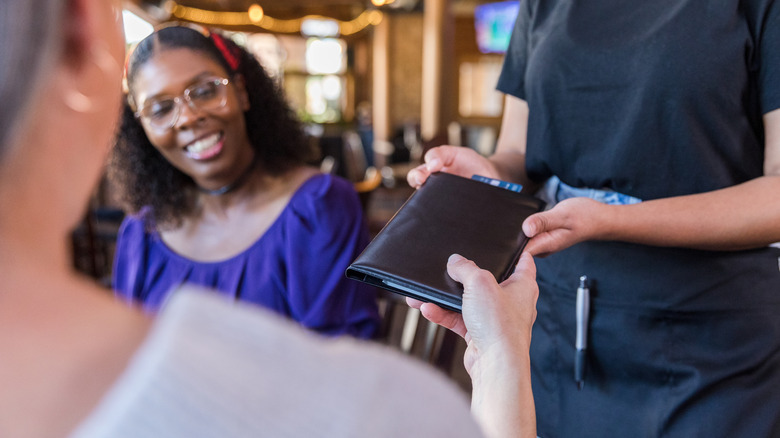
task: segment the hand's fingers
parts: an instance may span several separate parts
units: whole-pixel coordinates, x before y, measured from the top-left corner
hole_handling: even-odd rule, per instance
[[[455,312],[445,310],[432,303],[424,303],[420,308],[421,313],[425,318],[434,323],[442,326],[465,338],[467,331],[461,315]]]
[[[515,268],[514,273],[523,276],[528,276],[532,278],[536,278],[536,269],[532,254],[524,251],[521,255]]]
[[[546,251],[542,248],[541,247],[537,247],[537,248],[532,247],[527,249],[532,256],[537,259],[543,259],[554,253],[551,251]]]
[[[530,239],[523,251],[534,257],[542,258],[554,252],[556,247],[556,242],[553,236],[549,234],[542,234]]]
[[[531,284],[535,285],[536,273],[536,269],[535,264],[531,255],[524,251],[521,256],[517,264],[514,272],[505,280],[501,284],[502,289],[512,288],[514,283],[526,284],[527,285]]]
[[[427,168],[427,164],[421,164],[408,172],[407,177],[407,181],[411,187],[416,188],[423,184],[430,174]]]
[[[443,166],[442,156],[444,152],[442,147],[434,147],[426,152],[424,159],[424,164],[427,171],[431,173],[435,172],[440,171]]]
[[[435,158],[426,163],[426,168],[429,173],[433,173],[441,171],[445,167],[441,160],[437,158]]]
[[[469,270],[478,269],[475,263],[458,254],[453,254],[448,258],[447,267],[448,273],[452,279],[461,283],[465,286],[464,281],[464,277],[468,274]]]
[[[424,156],[424,163],[409,171],[407,175],[407,180],[411,187],[416,188],[423,184],[430,174],[441,171],[447,166],[452,165],[456,156],[456,152],[451,146],[441,146],[430,149]]]
[[[427,170],[431,173],[441,171],[446,167],[452,166],[456,159],[460,148],[451,146],[443,145],[445,146],[440,146],[430,149],[425,155],[425,161]]]
[[[431,303],[426,303],[410,297],[406,297],[406,301],[409,306],[416,309],[419,309],[424,317],[430,321],[451,330],[464,338],[466,334],[466,329],[461,316],[457,313],[444,310]]]
[[[549,220],[547,212],[539,212],[531,215],[525,219],[522,225],[522,229],[525,235],[531,238],[548,230],[549,228]]]
[[[463,257],[457,254],[452,254],[448,260],[447,268],[449,276],[462,284],[465,290],[471,290],[477,287],[482,286],[491,281],[496,282],[492,274],[478,267],[474,262]]]
[[[413,308],[418,309],[425,303],[421,301],[413,298],[407,297],[405,297],[407,305]]]

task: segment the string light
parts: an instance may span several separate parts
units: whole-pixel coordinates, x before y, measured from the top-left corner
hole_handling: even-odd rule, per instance
[[[338,23],[340,35],[351,35],[361,31],[370,25],[378,25],[383,19],[382,11],[374,10],[365,10],[352,20],[343,21],[320,16],[311,15],[294,19],[276,19],[266,15],[262,7],[255,3],[245,12],[227,12],[207,10],[180,5],[173,0],[166,5],[172,16],[178,19],[213,26],[255,26],[274,33],[300,33],[302,22],[306,19],[329,19]]]
[[[249,7],[248,12],[249,19],[254,23],[259,23],[262,19],[264,15],[263,9],[259,4],[254,4]]]

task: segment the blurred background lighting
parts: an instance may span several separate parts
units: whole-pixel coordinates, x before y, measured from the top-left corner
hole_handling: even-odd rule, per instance
[[[153,25],[142,19],[133,13],[127,10],[123,10],[123,18],[125,34],[125,39],[127,44],[132,44],[142,40],[153,32]]]
[[[259,23],[263,19],[264,13],[263,8],[257,4],[253,4],[248,8],[248,13],[250,20],[254,23]]]
[[[306,56],[306,65],[308,73],[317,74],[333,74],[342,73],[345,67],[343,55],[345,51],[344,42],[340,40],[331,38],[319,39],[315,38],[311,38],[307,41]]]

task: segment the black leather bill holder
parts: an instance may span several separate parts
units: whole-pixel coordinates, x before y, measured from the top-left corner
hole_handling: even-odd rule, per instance
[[[473,261],[481,268],[490,271],[499,282],[510,276],[528,239],[522,231],[522,222],[529,216],[544,209],[545,203],[537,198],[479,181],[444,173],[436,173],[431,175],[421,187],[415,191],[346,271],[347,277],[426,302],[431,302],[450,310],[461,312],[463,286],[448,276],[446,266],[449,255],[456,253]]]

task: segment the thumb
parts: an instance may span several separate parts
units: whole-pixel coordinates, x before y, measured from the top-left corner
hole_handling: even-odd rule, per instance
[[[548,221],[547,217],[546,212],[539,212],[541,213],[536,213],[526,218],[522,225],[522,229],[526,236],[530,238],[547,231]]]
[[[528,252],[524,251],[521,255],[515,268],[515,274],[518,274],[522,276],[529,276],[535,279],[536,273],[536,269],[532,254]]]
[[[469,260],[458,254],[452,254],[449,258],[447,264],[447,269],[448,273],[452,279],[464,285],[472,274],[475,271],[480,270],[473,261]]]
[[[420,187],[430,175],[430,173],[427,169],[427,164],[422,164],[410,170],[407,174],[407,181],[411,187],[415,188],[415,189]]]
[[[444,166],[444,160],[445,150],[441,147],[436,147],[431,149],[425,154],[424,158],[425,166],[426,170],[430,173],[434,173],[442,170]]]

